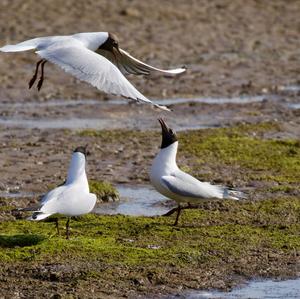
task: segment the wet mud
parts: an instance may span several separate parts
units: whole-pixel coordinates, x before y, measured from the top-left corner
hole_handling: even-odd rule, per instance
[[[258,125],[269,122],[281,128],[263,133],[262,139],[296,143],[300,139],[299,14],[299,1],[272,1],[266,5],[264,1],[174,1],[172,5],[163,1],[63,1],[27,1],[15,0],[0,2],[0,44],[19,42],[32,37],[90,31],[111,31],[119,35],[122,48],[148,63],[164,68],[187,65],[187,73],[173,78],[157,75],[149,77],[129,76],[129,80],[144,94],[157,103],[166,104],[172,109],[172,113],[160,112],[147,105],[138,105],[116,97],[105,95],[94,88],[73,78],[54,65],[46,64],[44,85],[41,91],[26,88],[38,58],[33,52],[0,55],[0,164],[2,170],[0,184],[0,221],[9,223],[22,216],[11,211],[36,204],[43,193],[64,180],[71,153],[76,146],[88,143],[92,154],[88,159],[88,179],[108,181],[120,188],[121,202],[98,203],[96,210],[99,214],[118,214],[151,216],[165,212],[172,204],[149,191],[149,167],[160,146],[160,129],[156,117],[163,117],[183,138],[187,132],[211,128],[230,128],[245,124]],[[148,270],[144,267],[133,267],[114,264],[114,269],[120,278],[117,282],[111,280],[114,276],[107,269],[101,258],[85,263],[82,259],[62,261],[30,261],[10,263],[1,260],[1,283],[3,298],[38,298],[45,294],[50,298],[158,298],[167,294],[185,295],[185,288],[211,288],[228,289],[250,278],[258,276],[284,278],[293,277],[299,273],[299,248],[295,247],[293,255],[283,247],[279,251],[260,249],[241,259],[243,271],[239,272],[238,266],[231,267],[231,257],[222,261],[223,270],[213,267],[205,269],[184,268],[179,270],[173,264],[161,274],[157,269]],[[220,184],[227,184],[247,191],[254,200],[285,197],[300,198],[297,182],[289,182],[288,188],[277,181],[256,179],[235,165],[216,165],[210,162],[194,173]],[[178,158],[181,166],[191,171],[198,161],[179,149]],[[88,267],[104,267],[105,276],[91,274]],[[227,208],[204,204],[203,209],[207,211]],[[293,156],[298,148],[296,144],[289,154]],[[105,130],[105,135],[97,136],[98,130]],[[136,276],[129,279],[130,271]],[[110,292],[102,290],[109,287]]]

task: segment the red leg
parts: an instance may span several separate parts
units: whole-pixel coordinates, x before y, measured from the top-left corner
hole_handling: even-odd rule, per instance
[[[29,82],[29,89],[32,87],[37,78],[37,77],[39,66],[44,60],[43,59],[37,62],[35,72],[33,76]]]
[[[44,66],[47,61],[45,60],[43,60],[41,66],[41,75],[38,83],[37,86],[38,91],[40,91],[41,88],[43,84],[44,76]]]

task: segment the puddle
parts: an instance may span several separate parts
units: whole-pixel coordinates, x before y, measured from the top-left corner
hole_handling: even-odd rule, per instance
[[[281,97],[271,94],[267,94],[265,95],[253,95],[255,96],[246,95],[235,97],[208,97],[186,98],[182,98],[160,99],[151,99],[155,104],[166,105],[172,105],[188,103],[200,103],[217,105],[226,104],[247,104],[252,103],[261,102],[265,100],[277,100]],[[106,103],[119,105],[124,104],[124,100],[118,99],[114,99],[112,100],[108,100]]]
[[[291,109],[300,109],[300,103],[291,103],[287,104],[287,107]]]
[[[0,198],[32,198],[38,196],[36,193],[30,192],[7,192],[4,191],[0,192]]]
[[[114,202],[102,203],[93,210],[97,214],[113,215],[118,214],[134,216],[156,216],[161,215],[169,211],[173,206],[170,206],[170,201],[161,195],[149,186],[131,186],[117,185],[116,187],[120,194],[120,201]]]
[[[280,299],[284,298],[289,299],[296,299],[300,298],[300,280],[299,278],[295,280],[277,281],[268,280],[264,281],[254,281],[250,282],[247,286],[240,288],[236,288],[229,292],[209,291],[195,291],[187,292],[184,294],[180,294],[163,297],[165,299],[217,299],[242,299],[246,298],[255,299]]]
[[[86,129],[95,129],[99,130],[110,129],[115,129],[127,127],[133,127],[131,120],[124,120],[118,121],[120,120],[106,119],[82,119],[78,118],[56,119],[12,119],[0,118],[0,125],[7,127],[19,127],[31,129],[35,128],[42,129],[69,129],[73,130]]]
[[[99,105],[104,104],[108,101],[94,100],[88,100],[90,99],[84,100],[56,100],[41,102],[17,102],[13,103],[9,102],[0,103],[0,107],[3,108],[34,108],[53,107],[76,106],[81,105]]]
[[[219,97],[208,97],[188,98],[184,98],[156,100],[154,102],[158,104],[165,105],[171,105],[189,103],[200,103],[217,105],[226,104],[247,104],[252,103],[261,102],[265,100],[275,100],[279,99],[279,97],[275,95],[266,95],[248,96],[244,95],[246,96],[231,97],[227,98]]]
[[[0,125],[7,127],[13,127],[31,129],[67,129],[74,130],[93,129],[97,130],[116,129],[143,130],[159,130],[158,124],[152,120],[156,112],[147,109],[137,112],[128,105],[128,101],[122,99],[102,100],[83,100],[57,100],[42,102],[8,103],[10,102],[0,103],[0,107],[4,110],[2,116],[0,116]],[[218,97],[214,98],[210,97],[163,99],[159,100],[154,100],[155,103],[165,105],[178,105],[184,103],[204,103],[210,105],[196,112],[192,108],[193,112],[190,116],[181,118],[177,117],[181,108],[174,109],[174,119],[173,126],[174,130],[179,131],[214,128],[222,126],[234,122],[244,121],[245,117],[239,112],[247,109],[242,110],[242,106],[238,106],[236,114],[233,108],[222,107],[221,104],[243,104],[275,100],[281,105],[279,95],[267,95],[246,96],[242,96],[226,98]],[[290,109],[299,109],[300,103],[289,103],[284,106]],[[96,114],[96,110],[95,106],[99,106],[99,112]],[[123,105],[121,109],[112,106]],[[215,105],[219,105],[220,109],[215,108]],[[106,107],[104,112],[100,107]]]
[[[285,86],[279,86],[278,89],[280,91],[289,92],[296,93],[300,91],[300,85],[289,85]]]
[[[246,95],[234,97],[207,97],[185,98],[156,99],[152,99],[153,103],[164,105],[172,105],[188,103],[220,104],[246,104],[250,103],[261,102],[265,100],[278,100],[279,96],[271,94],[266,94],[264,95]],[[0,108],[32,108],[55,107],[71,106],[86,105],[128,105],[129,101],[125,99],[98,100],[89,99],[73,100],[65,100],[54,100],[42,102],[18,102],[14,103],[8,102],[4,102],[0,103]],[[294,86],[295,91],[300,90],[300,86]],[[293,90],[291,89],[280,89],[283,90]],[[284,88],[289,88],[287,87],[281,87]]]
[[[153,188],[147,185],[136,186],[122,185],[117,185],[116,187],[119,192],[120,196],[120,200],[115,202],[100,203],[94,210],[94,213],[104,215],[114,215],[119,214],[133,216],[158,216],[164,214],[173,208],[176,204],[166,198],[160,194]],[[30,192],[14,192],[2,191],[0,194],[0,198],[8,198],[12,199],[23,198],[31,198],[40,196],[41,194]]]
[[[137,130],[148,130],[150,129],[159,130],[159,128],[153,120],[154,119],[136,119],[134,120],[130,118],[100,118],[95,119],[93,118],[83,118],[85,119],[78,118],[56,119],[29,119],[13,118],[9,119],[0,117],[0,125],[7,127],[12,127],[32,129],[39,129],[43,130],[48,129],[60,129],[81,130],[85,129],[106,130],[122,129]],[[210,124],[193,124],[190,122],[186,124],[176,125],[173,126],[174,130],[179,131],[202,129],[213,128],[221,126],[217,122]]]

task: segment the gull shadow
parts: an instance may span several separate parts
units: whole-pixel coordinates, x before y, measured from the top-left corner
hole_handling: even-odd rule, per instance
[[[23,247],[28,246],[36,245],[41,242],[46,238],[40,235],[30,234],[18,234],[16,235],[0,235],[0,247],[5,248]]]

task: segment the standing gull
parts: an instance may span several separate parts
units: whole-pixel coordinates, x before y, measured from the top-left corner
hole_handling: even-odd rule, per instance
[[[202,182],[190,175],[180,170],[177,165],[176,161],[176,157],[178,145],[178,142],[176,134],[172,129],[168,127],[162,118],[157,120],[160,122],[162,130],[162,140],[161,149],[155,158],[152,165],[150,173],[150,179],[153,186],[163,195],[176,201],[178,205],[176,219],[174,225],[177,225],[183,202],[189,205],[192,203],[197,204],[203,200],[212,199],[226,199],[239,200],[238,196],[243,196],[242,192],[231,190],[225,187],[217,185],[213,185],[207,182]]]
[[[85,167],[86,161],[86,147],[78,147],[73,151],[71,162],[69,167],[66,181],[61,185],[47,193],[42,199],[39,210],[35,211],[29,219],[30,220],[42,220],[52,215],[59,214],[64,215],[68,217],[66,224],[66,238],[69,239],[69,227],[70,217],[75,216],[79,216],[91,212],[95,205],[97,199],[95,194],[90,193]]]
[[[120,48],[118,39],[114,34],[106,32],[92,32],[88,33],[81,33],[65,36],[55,36],[35,38],[20,43],[15,45],[7,45],[1,48],[0,51],[5,52],[15,52],[31,50],[36,50],[36,52],[42,59],[37,62],[35,72],[29,83],[29,88],[31,88],[37,79],[39,68],[41,68],[41,74],[37,86],[39,91],[42,86],[44,78],[44,67],[46,62],[49,61],[59,66],[64,70],[79,79],[87,82],[104,92],[110,94],[119,95],[126,98],[151,104],[164,110],[169,110],[164,106],[154,104],[144,96],[127,80],[123,74],[148,75],[154,72],[160,72],[165,74],[174,75],[184,72],[186,68],[180,68],[169,70],[165,70],[159,69],[144,63],[133,57],[128,53]]]

